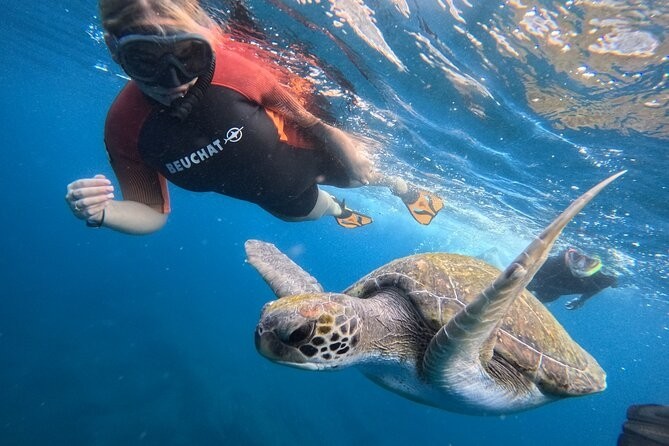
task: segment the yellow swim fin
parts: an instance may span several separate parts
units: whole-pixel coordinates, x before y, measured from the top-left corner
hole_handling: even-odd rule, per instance
[[[415,220],[421,224],[425,225],[429,225],[433,219],[443,207],[443,200],[438,196],[427,191],[411,187],[408,192],[400,197]]]
[[[336,200],[342,209],[342,213],[338,216],[335,217],[338,224],[344,228],[351,229],[367,225],[373,222],[371,217],[365,215],[352,210],[346,207],[344,199],[340,202]]]

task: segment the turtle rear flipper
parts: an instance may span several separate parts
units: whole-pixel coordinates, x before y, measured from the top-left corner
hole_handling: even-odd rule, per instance
[[[322,292],[323,288],[317,280],[295,263],[279,250],[273,244],[257,240],[248,240],[245,244],[245,248],[247,256],[247,261],[255,268],[278,297],[307,293]]]
[[[423,361],[423,368],[428,380],[441,383],[443,388],[461,388],[460,384],[467,380],[467,375],[478,372],[489,378],[491,384],[498,384],[494,376],[488,373],[488,363],[493,356],[493,350],[496,340],[493,334],[513,302],[522,292],[545,261],[553,244],[564,228],[578,212],[604,188],[625,172],[620,172],[599,183],[576,200],[561,214],[536,238],[527,247],[491,284],[435,334],[426,351]],[[589,381],[592,387],[602,390],[605,386],[605,375],[594,359],[587,369],[578,372],[588,376],[582,377],[572,377],[574,382]],[[507,391],[499,386],[492,385],[485,390],[493,399]],[[556,388],[555,392],[578,394],[578,389]],[[480,397],[481,389],[476,389],[476,395]]]

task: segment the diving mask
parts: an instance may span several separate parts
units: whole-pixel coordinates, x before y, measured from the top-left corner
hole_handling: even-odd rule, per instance
[[[599,271],[602,267],[601,260],[597,257],[589,257],[579,252],[573,248],[569,248],[565,254],[565,262],[574,276],[580,278],[590,277]]]
[[[167,88],[172,88],[188,83],[197,77],[203,75],[210,68],[213,58],[213,51],[209,43],[204,36],[194,33],[176,33],[168,35],[140,34],[128,34],[118,38],[113,36],[108,41],[110,49],[115,59],[129,76],[134,80]]]

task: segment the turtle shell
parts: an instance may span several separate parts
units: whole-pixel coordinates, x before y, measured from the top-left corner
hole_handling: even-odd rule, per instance
[[[514,301],[492,336],[494,340],[493,354],[499,355],[544,391],[557,395],[582,395],[602,390],[605,385],[605,373],[590,354],[577,344],[544,305],[525,289]],[[344,292],[349,295],[362,298],[389,287],[399,289],[435,333],[494,281],[501,271],[478,259],[461,255],[441,253],[428,253],[415,255],[395,260],[379,268],[361,279]]]

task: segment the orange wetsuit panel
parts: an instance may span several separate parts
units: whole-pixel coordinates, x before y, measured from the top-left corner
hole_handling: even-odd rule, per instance
[[[138,151],[138,139],[143,124],[152,109],[152,105],[142,93],[134,82],[129,82],[116,99],[109,110],[105,126],[105,141],[111,165],[121,186],[121,191],[125,200],[140,202],[164,213],[170,212],[169,195],[165,178],[143,162]]]

